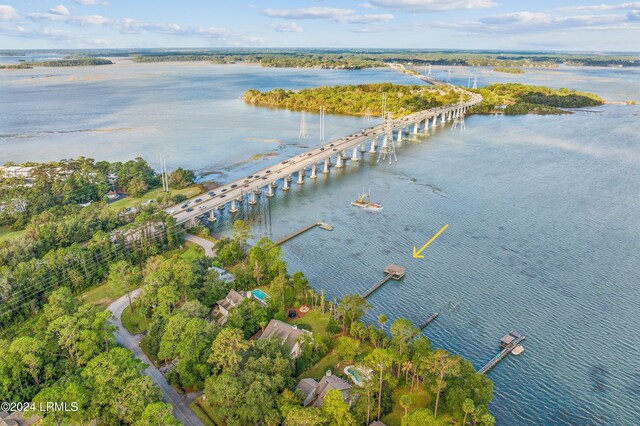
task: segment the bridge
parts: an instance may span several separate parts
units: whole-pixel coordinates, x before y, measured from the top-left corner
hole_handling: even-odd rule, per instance
[[[310,179],[316,179],[319,173],[329,174],[330,166],[341,169],[350,163],[354,164],[368,155],[375,155],[381,150],[388,150],[392,142],[401,141],[404,136],[412,134],[415,136],[439,125],[443,125],[465,114],[468,109],[482,101],[482,96],[452,85],[422,75],[413,75],[434,85],[447,85],[468,98],[460,103],[421,111],[373,126],[329,142],[271,166],[258,171],[253,174],[222,186],[208,193],[198,196],[165,210],[169,214],[175,218],[178,224],[186,223],[206,216],[212,222],[217,220],[216,211],[222,211],[228,208],[229,212],[234,213],[238,211],[238,203],[256,204],[258,196],[264,194],[268,197],[273,196],[276,189],[281,187],[284,191],[289,190],[293,180],[300,185],[304,184],[308,169]],[[405,71],[403,65],[389,64],[394,69]]]

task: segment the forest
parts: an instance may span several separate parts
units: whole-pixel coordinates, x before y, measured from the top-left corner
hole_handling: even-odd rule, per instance
[[[483,95],[482,103],[472,108],[469,113],[488,114],[502,113],[508,115],[531,114],[571,114],[565,108],[578,108],[598,106],[604,104],[604,100],[595,94],[567,89],[554,89],[549,87],[528,85],[513,83],[495,84],[472,90]]]
[[[159,51],[153,50],[122,52],[114,52],[112,56],[130,56],[136,62],[197,61],[208,61],[214,63],[259,63],[263,66],[272,67],[358,69],[376,67],[383,67],[390,62],[413,65],[485,66],[490,67],[534,67],[555,68],[562,64],[577,66],[607,66],[630,67],[637,66],[640,62],[640,55],[600,55],[536,52],[443,51],[431,50],[390,49],[383,50],[375,49],[364,49],[356,52],[346,49],[270,49],[269,51],[258,49],[217,50],[212,49],[196,51],[191,50]]]
[[[397,85],[390,83],[377,83],[373,84],[334,86],[326,86],[295,91],[291,90],[275,89],[265,92],[261,92],[255,89],[248,90],[243,96],[244,101],[252,105],[279,108],[284,108],[292,110],[318,112],[323,106],[326,113],[335,114],[382,116],[382,96],[386,93],[386,112],[395,118],[426,109],[459,102],[461,94],[452,89],[438,88],[421,85]]]

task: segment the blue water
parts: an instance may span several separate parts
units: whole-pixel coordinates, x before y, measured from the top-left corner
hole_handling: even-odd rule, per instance
[[[254,233],[278,238],[320,219],[332,225],[333,232],[315,228],[282,246],[292,270],[303,270],[316,290],[324,289],[329,298],[366,290],[381,277],[384,266],[391,262],[408,268],[402,282],[391,281],[371,296],[370,321],[383,312],[392,320],[403,315],[418,324],[436,309],[442,313],[424,332],[435,344],[465,357],[479,368],[496,354],[500,337],[513,328],[526,333],[525,351],[520,357],[510,356],[489,373],[496,386],[491,410],[501,425],[640,424],[640,314],[640,106],[608,105],[561,116],[467,117],[465,132],[441,128],[420,143],[404,143],[397,148],[398,164],[379,164],[371,157],[298,186],[252,208]],[[9,71],[0,75],[0,161],[50,160],[82,154],[96,158],[126,159],[139,155],[152,159],[161,152],[171,156],[171,165],[193,168],[224,182],[316,145],[318,126],[314,115],[308,115],[310,139],[298,140],[299,113],[248,107],[238,98],[246,88],[301,87],[331,84],[379,81],[414,82],[411,78],[388,70],[340,71],[263,69],[258,67],[160,64],[125,64],[95,69]],[[523,75],[504,75],[477,68],[478,82],[519,81],[592,91],[611,101],[640,100],[639,70],[565,68],[529,71]],[[327,137],[333,139],[371,124],[361,119],[327,116]],[[364,188],[385,208],[381,211],[358,210],[350,204]],[[412,247],[422,245],[447,222],[450,227],[424,251],[425,259],[412,259]],[[468,70],[453,70],[453,81],[466,84]],[[217,223],[216,233],[229,232],[229,220]],[[246,161],[258,153],[274,156],[257,161]],[[271,221],[264,221],[270,207]]]

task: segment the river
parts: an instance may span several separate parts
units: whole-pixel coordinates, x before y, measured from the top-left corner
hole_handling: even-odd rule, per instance
[[[424,330],[433,343],[469,359],[478,369],[498,351],[499,337],[514,328],[527,334],[524,355],[509,357],[488,374],[496,385],[491,410],[500,425],[640,424],[640,334],[636,332],[640,325],[640,106],[607,105],[560,116],[469,116],[464,132],[441,128],[420,143],[404,142],[397,147],[398,163],[378,163],[370,155],[360,162],[278,194],[270,201],[271,221],[254,218],[254,232],[277,238],[319,219],[334,225],[333,232],[315,229],[283,245],[291,270],[303,270],[317,290],[323,288],[330,297],[364,291],[381,277],[384,266],[391,262],[407,268],[405,279],[391,282],[371,296],[370,322],[383,312],[392,320],[402,315],[419,324],[434,309],[442,315]],[[318,144],[318,119],[308,113],[309,140],[298,140],[300,113],[249,107],[239,99],[245,89],[298,88],[329,84],[376,82],[415,83],[414,78],[386,69],[341,71],[188,64],[123,64],[86,68],[0,71],[0,161],[44,161],[81,155],[119,161],[142,155],[155,165],[162,152],[171,165],[198,169],[203,179],[230,180]],[[524,75],[499,74],[483,68],[473,70],[453,68],[452,81],[467,86],[469,74],[478,76],[478,84],[515,81],[592,91],[611,101],[640,100],[639,69],[565,68],[527,71]],[[336,138],[372,124],[360,118],[326,116],[327,139]],[[382,211],[363,211],[349,205],[363,189],[384,206]],[[412,247],[422,245],[447,222],[450,227],[417,260],[411,257]],[[229,222],[221,221],[215,231],[228,232]]]

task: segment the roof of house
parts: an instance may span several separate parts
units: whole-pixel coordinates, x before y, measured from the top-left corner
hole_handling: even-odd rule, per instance
[[[305,334],[309,335],[313,334],[309,331],[300,329],[296,327],[279,320],[272,319],[267,326],[259,338],[262,339],[278,338],[281,344],[286,343],[290,350],[293,350],[299,337]]]
[[[368,426],[386,426],[383,422],[379,421],[375,421],[373,422]]]
[[[318,407],[320,407],[328,391],[333,390],[340,390],[343,394],[343,399],[346,399],[348,391],[352,387],[350,383],[339,377],[334,375],[325,375],[319,382],[318,386],[316,390],[317,396],[312,405]]]
[[[246,297],[239,293],[235,289],[231,289],[228,294],[225,298],[217,302],[218,306],[219,305],[228,311],[229,310],[240,305],[246,298]]]
[[[295,388],[301,391],[302,391],[305,396],[305,400],[311,393],[313,393],[318,386],[319,385],[317,381],[315,379],[311,378],[307,378],[300,380],[300,381]]]
[[[0,414],[0,426],[30,426],[42,419],[38,416],[32,416],[24,419],[24,413],[17,411],[10,414],[3,410]]]

